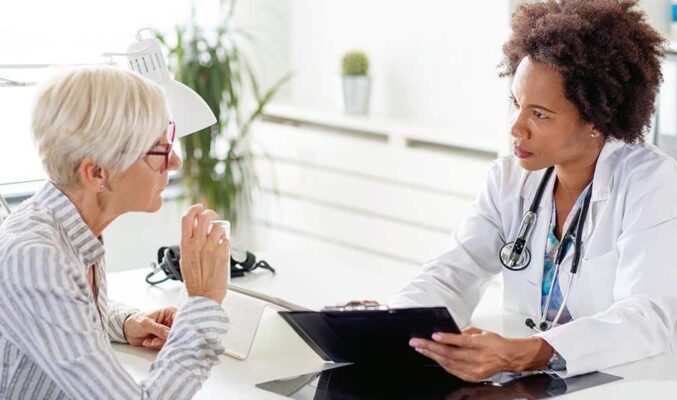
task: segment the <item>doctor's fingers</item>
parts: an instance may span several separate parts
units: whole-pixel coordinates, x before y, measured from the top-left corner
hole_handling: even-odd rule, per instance
[[[468,327],[462,330],[462,333],[468,335],[476,334],[480,334],[484,331],[476,327],[470,326],[472,327]]]
[[[432,335],[432,338],[435,342],[458,347],[465,348],[474,348],[478,347],[477,339],[475,335],[482,332],[480,331],[478,332],[474,331],[467,330],[461,334],[447,333],[437,332]]]
[[[490,375],[485,371],[483,367],[476,362],[470,362],[458,361],[442,356],[441,355],[422,348],[417,348],[416,351],[433,360],[449,373],[468,382],[476,382]]]
[[[475,362],[477,354],[477,351],[472,349],[456,347],[423,339],[415,339],[410,342],[410,346],[414,347],[417,351],[424,350],[429,353],[448,359],[455,362]]]

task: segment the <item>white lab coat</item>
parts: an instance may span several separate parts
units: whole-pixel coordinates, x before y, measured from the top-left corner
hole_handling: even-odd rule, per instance
[[[669,348],[677,316],[677,162],[651,145],[630,145],[617,141],[608,141],[602,149],[594,172],[591,202],[584,228],[581,262],[566,306],[575,320],[538,335],[547,341],[567,362],[567,370],[561,377],[577,375],[656,355]],[[491,166],[485,187],[462,224],[454,233],[450,251],[424,265],[423,271],[390,302],[391,306],[446,306],[461,326],[466,326],[482,294],[482,287],[494,275],[503,273],[505,308],[540,320],[541,289],[545,243],[550,222],[554,178],[550,179],[538,210],[539,216],[528,247],[532,254],[531,263],[524,271],[514,272],[503,268],[497,255],[505,241],[514,240],[523,217],[530,205],[545,170],[530,172],[523,170],[513,155],[496,160]],[[569,251],[561,266],[560,284],[564,290],[570,279],[569,271],[573,251]]]

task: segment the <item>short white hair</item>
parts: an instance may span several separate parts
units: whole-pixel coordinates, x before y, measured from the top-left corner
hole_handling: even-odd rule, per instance
[[[107,172],[109,180],[113,180],[143,156],[161,135],[167,130],[169,115],[163,90],[160,86],[129,71],[113,67],[97,66],[71,69],[57,75],[41,86],[32,114],[32,134],[44,169],[49,178],[55,185],[65,188],[77,187],[80,183],[78,168],[84,158],[89,157]]]

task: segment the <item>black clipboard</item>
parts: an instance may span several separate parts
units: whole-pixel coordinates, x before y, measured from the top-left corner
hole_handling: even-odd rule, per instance
[[[378,364],[382,367],[390,362],[409,366],[436,365],[432,360],[421,355],[408,345],[410,338],[430,338],[433,332],[461,333],[446,307],[424,307],[422,308],[410,308],[367,310],[329,311],[304,311],[278,312],[282,317],[323,360],[344,363]]]

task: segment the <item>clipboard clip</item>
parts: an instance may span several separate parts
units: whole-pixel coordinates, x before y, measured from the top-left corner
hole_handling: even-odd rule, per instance
[[[378,301],[372,300],[353,300],[346,303],[334,306],[328,306],[324,307],[322,311],[382,311],[391,309],[386,305],[381,305]]]

